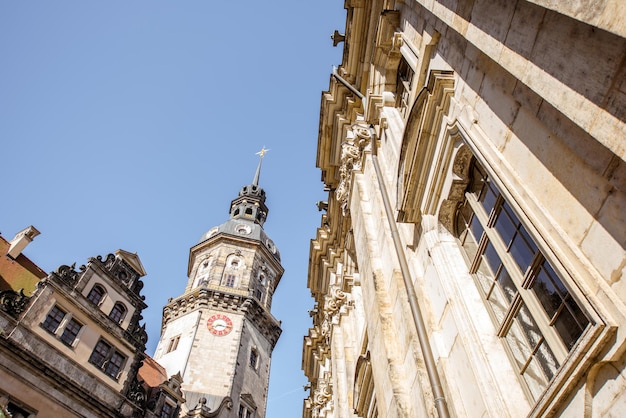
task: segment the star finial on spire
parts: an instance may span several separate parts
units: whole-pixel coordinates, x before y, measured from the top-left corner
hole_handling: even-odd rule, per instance
[[[265,153],[266,153],[271,150],[269,149],[265,149],[265,147],[264,145],[260,151],[255,154],[258,155],[259,155],[261,159],[264,157]]]
[[[255,176],[253,180],[253,185],[258,186],[260,175],[261,166],[262,160],[264,156],[269,150],[270,149],[265,149],[264,145],[261,150],[255,154],[260,156],[259,162]]]

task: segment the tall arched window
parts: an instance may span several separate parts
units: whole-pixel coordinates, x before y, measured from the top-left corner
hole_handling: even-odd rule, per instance
[[[231,254],[227,259],[225,269],[222,278],[221,286],[236,287],[241,270],[245,268],[243,264],[243,260],[239,256],[235,254]]]
[[[108,317],[118,324],[122,322],[122,321],[126,315],[127,311],[126,307],[120,302],[116,302],[111,311]]]
[[[87,299],[96,305],[99,305],[102,301],[106,293],[106,292],[102,286],[98,284],[97,284],[92,287],[92,288],[87,296]]]
[[[457,213],[456,228],[460,242],[466,253],[470,270],[495,322],[498,336],[503,338],[515,365],[530,391],[534,399],[538,398],[557,371],[590,322],[562,279],[543,253],[490,176],[477,160],[473,159],[470,174],[470,181],[463,201]]]
[[[202,285],[208,282],[209,271],[210,271],[213,261],[212,257],[202,261],[202,263],[198,266],[195,278],[192,287],[194,288],[198,286]]]

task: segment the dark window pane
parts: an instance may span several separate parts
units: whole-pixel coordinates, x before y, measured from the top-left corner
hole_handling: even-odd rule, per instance
[[[536,246],[522,225],[520,226],[518,232],[513,239],[509,251],[520,268],[520,269],[524,274],[530,265],[537,250]]]
[[[250,354],[250,366],[254,369],[258,368],[257,367],[258,357],[258,353],[253,349]]]
[[[541,266],[541,269],[545,275],[549,276],[555,288],[560,294],[564,296],[569,293],[565,286],[548,261],[544,261]]]
[[[477,198],[484,208],[488,215],[493,209],[495,205],[498,193],[499,193],[497,189],[491,182],[488,178],[484,184],[480,196]]]
[[[54,306],[49,313],[42,325],[46,330],[52,333],[55,333],[59,326],[65,315],[65,312],[58,308],[59,307]]]
[[[495,226],[496,231],[498,232],[504,243],[506,247],[508,247],[515,234],[516,231],[519,224],[519,220],[513,214],[511,209],[505,201],[501,206],[501,210],[496,221]]]
[[[533,291],[537,297],[546,313],[549,318],[553,317],[563,302],[563,297],[559,293],[555,287],[552,279],[542,267],[539,271],[532,288]]]
[[[109,315],[109,319],[110,317],[114,322],[119,323],[122,321],[126,314],[126,309],[123,304],[122,304],[118,302],[114,306],[112,310]]]
[[[487,260],[486,261],[493,276],[497,272],[500,265],[501,261],[499,256],[490,242],[489,242],[486,247],[485,251],[483,255],[483,260]]]
[[[68,323],[63,332],[60,338],[62,342],[69,346],[73,344],[82,326],[82,325],[72,318]]]
[[[93,351],[88,361],[98,367],[102,367],[108,355],[111,346],[103,341],[99,341]]]
[[[160,417],[163,418],[171,418],[174,408],[170,404],[166,403],[165,402],[162,408]]]
[[[104,289],[100,286],[99,285],[95,285],[91,290],[88,295],[87,298],[89,300],[93,303],[97,305],[99,304],[103,297],[105,293]]]
[[[118,352],[114,352],[109,360],[106,365],[104,372],[108,375],[114,378],[117,378],[118,373],[123,363],[125,358],[120,354]]]
[[[476,243],[480,242],[480,240],[484,231],[484,228],[477,217],[474,215],[471,219],[470,223],[470,227],[469,229]]]
[[[226,279],[224,285],[228,287],[233,287],[235,286],[236,276],[231,274],[227,274],[226,277]]]
[[[574,345],[583,332],[589,322],[577,304],[576,305],[570,297],[565,304],[566,307],[558,314],[554,326],[566,347],[570,350]]]

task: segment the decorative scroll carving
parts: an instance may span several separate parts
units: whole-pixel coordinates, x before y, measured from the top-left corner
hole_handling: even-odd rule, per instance
[[[340,203],[343,215],[347,215],[348,209],[350,190],[351,175],[353,170],[360,170],[362,165],[362,157],[364,148],[370,143],[371,135],[368,126],[361,124],[354,124],[348,134],[346,140],[342,143],[341,158],[341,165],[339,169],[340,177],[339,185],[335,191],[335,197]]]
[[[12,290],[0,291],[0,309],[15,317],[16,317],[24,311],[27,304],[30,298],[24,295],[23,290],[24,289],[20,289],[18,293]]]
[[[56,271],[50,274],[49,277],[55,279],[59,280],[71,286],[73,286],[78,279],[79,275],[86,270],[85,264],[79,267],[80,272],[75,271],[75,267],[76,263],[74,263],[70,266],[64,265],[59,266]]]
[[[327,297],[324,309],[325,313],[332,317],[337,314],[345,303],[347,299],[347,295],[339,288],[335,286],[330,288],[330,293]]]
[[[135,378],[130,385],[127,397],[134,403],[141,408],[145,410],[147,399],[146,392],[141,382]]]
[[[109,271],[113,278],[119,283],[131,289],[134,293],[138,294],[143,287],[143,282],[139,280],[139,276],[130,265],[123,260],[117,257],[113,254],[108,254],[104,260],[102,256],[98,256],[89,260],[91,262],[100,264],[105,270]]]
[[[318,383],[317,388],[313,391],[312,398],[312,417],[316,418],[320,416],[320,411],[328,406],[332,399],[333,394],[332,390],[331,377],[330,372],[328,372],[324,374],[324,376]]]

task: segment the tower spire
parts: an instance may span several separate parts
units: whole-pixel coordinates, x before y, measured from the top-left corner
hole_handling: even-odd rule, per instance
[[[253,185],[258,186],[259,182],[260,176],[261,167],[264,156],[269,150],[270,149],[265,149],[264,145],[260,151],[255,154],[260,156],[259,161],[255,175],[253,181]]]
[[[256,153],[260,157],[259,162],[252,184],[247,185],[242,187],[237,198],[232,201],[230,208],[230,215],[231,219],[246,219],[254,222],[262,226],[266,219],[269,210],[265,204],[266,197],[265,192],[259,185],[259,181],[262,161],[264,156],[269,150],[264,147],[260,151]]]

